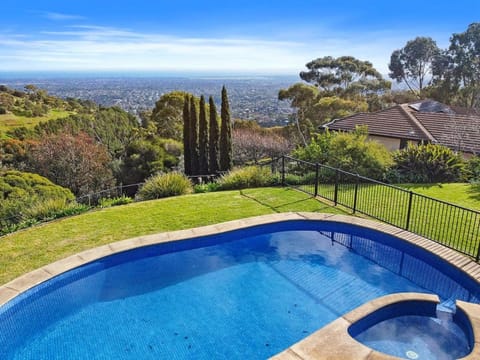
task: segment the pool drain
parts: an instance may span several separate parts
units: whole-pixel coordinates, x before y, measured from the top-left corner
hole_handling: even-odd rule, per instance
[[[415,351],[410,350],[406,352],[406,356],[410,359],[418,359],[419,356],[418,355]]]

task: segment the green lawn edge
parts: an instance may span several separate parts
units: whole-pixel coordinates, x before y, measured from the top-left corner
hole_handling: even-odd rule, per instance
[[[138,236],[203,226],[243,218],[280,212],[299,211],[338,213],[346,213],[341,210],[325,204],[304,193],[289,188],[260,188],[189,195],[135,203],[127,205],[103,209],[47,223],[0,237],[0,284],[3,284],[23,274],[55,261],[85,250],[113,242]]]

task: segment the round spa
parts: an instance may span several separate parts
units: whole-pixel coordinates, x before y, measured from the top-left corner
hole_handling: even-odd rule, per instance
[[[409,300],[388,305],[373,312],[351,325],[348,330],[350,335],[358,341],[375,350],[402,358],[411,359],[444,360],[461,358],[467,355],[472,351],[474,343],[471,324],[463,311],[459,308],[448,308],[438,305],[434,302],[422,300]]]

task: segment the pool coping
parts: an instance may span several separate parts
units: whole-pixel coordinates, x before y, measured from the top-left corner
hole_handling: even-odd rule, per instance
[[[390,225],[371,220],[346,215],[300,212],[288,212],[241,219],[202,227],[137,237],[108,244],[81,252],[34,270],[0,286],[0,306],[33,287],[65,272],[107,256],[141,247],[169,242],[178,241],[233,231],[255,226],[279,222],[304,220],[337,222],[357,225],[389,234],[434,253],[455,267],[461,270],[480,283],[480,265],[470,258],[442,245],[415,234]],[[377,298],[344,315],[321,329],[276,355],[271,359],[280,360],[343,359],[361,360],[392,359],[396,358],[373,350],[353,339],[348,333],[348,327],[354,322],[382,307],[396,302],[416,299],[432,301],[439,301],[435,295],[415,293],[400,293]],[[474,351],[462,359],[480,359],[480,305],[457,301],[457,305],[465,312],[472,325],[475,342]]]

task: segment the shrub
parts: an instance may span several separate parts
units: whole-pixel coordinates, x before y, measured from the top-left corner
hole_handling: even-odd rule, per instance
[[[235,169],[222,176],[219,181],[220,188],[223,190],[228,190],[258,187],[272,186],[275,183],[274,178],[271,173],[269,168],[265,167],[251,166]]]
[[[376,179],[382,179],[385,173],[393,163],[391,155],[387,149],[380,143],[367,139],[367,128],[363,127],[358,127],[353,133],[333,133],[327,132],[317,135],[307,146],[296,149],[292,156],[308,162],[319,163],[327,165],[364,176]],[[331,179],[325,178],[325,182]]]
[[[74,197],[71,191],[55,184],[40,175],[17,171],[9,170],[7,171],[0,171],[0,218],[2,221],[2,227],[0,233],[3,234],[27,227],[40,221],[51,219],[74,214],[85,211],[87,208],[72,202]]]
[[[480,156],[475,156],[473,157],[467,161],[466,166],[466,176],[469,181],[479,182],[480,178]]]
[[[310,162],[315,163],[327,164],[328,160],[328,155],[330,148],[331,141],[335,134],[328,131],[321,134],[317,134],[316,137],[312,138],[309,144],[303,147],[298,148],[292,152],[292,156],[299,159]]]
[[[194,185],[194,192],[197,193],[201,193],[214,192],[219,190],[220,189],[220,185],[216,182],[209,182],[207,183],[206,183]]]
[[[123,196],[112,198],[103,198],[99,200],[99,206],[103,208],[115,206],[128,204],[133,202],[133,199],[125,195],[121,195]]]
[[[383,145],[376,141],[371,141],[367,139],[367,134],[362,131],[357,131],[353,133],[338,133],[332,138],[328,155],[327,165],[364,176],[378,180],[382,179],[386,171],[393,163],[391,154]]]
[[[176,172],[172,172],[170,173],[155,175],[149,178],[140,189],[137,195],[137,200],[149,200],[191,193],[193,190],[191,181],[183,174]]]
[[[399,178],[397,181],[401,182],[418,183],[453,182],[461,180],[465,170],[465,163],[461,155],[457,154],[447,147],[433,144],[428,144],[424,145],[416,146],[411,145],[404,149],[395,152],[393,157],[395,162],[394,170]]]
[[[298,173],[289,173],[285,175],[285,183],[288,185],[300,185],[315,184],[316,174],[315,172],[306,172],[304,173],[300,172]],[[279,175],[276,179],[276,183],[281,184],[281,179]]]
[[[87,205],[79,204],[75,202],[68,202],[64,199],[57,199],[53,198],[40,201],[38,201],[24,211],[24,215],[26,219],[32,219],[40,221],[50,220],[62,217],[74,215],[87,211],[89,208]]]
[[[69,200],[73,200],[74,197],[70,190],[57,185],[53,183],[49,180],[37,174],[12,170],[8,170],[6,171],[0,171],[0,199],[4,200],[22,197],[22,196],[26,198],[21,201],[26,201],[33,198],[40,198],[44,199],[51,198],[55,198]]]

